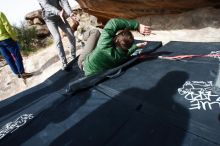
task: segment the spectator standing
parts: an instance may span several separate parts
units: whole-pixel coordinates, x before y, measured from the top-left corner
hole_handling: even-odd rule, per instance
[[[20,49],[18,44],[17,42],[17,38],[16,33],[10,24],[5,15],[3,12],[0,12],[0,50],[1,54],[5,59],[14,73],[15,74],[19,77],[17,78],[21,78],[25,79],[32,76],[32,74],[31,73],[27,73],[25,72],[22,60],[22,57],[20,53]]]
[[[71,9],[67,0],[38,0],[39,3],[42,9],[43,17],[47,26],[53,37],[55,41],[56,47],[58,51],[58,55],[62,63],[62,69],[68,71],[69,71],[70,67],[66,65],[68,64],[64,50],[63,44],[62,42],[60,33],[58,29],[59,28],[67,35],[70,45],[70,49],[71,55],[73,59],[76,57],[76,48],[74,32],[73,33],[70,27],[70,26],[65,17],[65,15],[74,19],[74,15],[71,10]]]

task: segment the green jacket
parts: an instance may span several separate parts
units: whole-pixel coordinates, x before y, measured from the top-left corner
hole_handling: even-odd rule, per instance
[[[0,12],[0,41],[7,40],[5,39],[11,38],[16,41],[16,32],[15,32],[10,24],[7,19],[5,15],[3,14],[5,13]]]
[[[120,19],[110,19],[104,28],[98,41],[96,48],[85,58],[83,66],[84,70],[86,76],[96,74],[104,71],[118,66],[125,62],[128,58],[136,49],[136,45],[134,45],[130,48],[128,52],[126,52],[119,48],[115,48],[113,44],[113,39],[117,32],[118,31],[127,28],[131,30],[135,30],[138,29],[139,24],[138,22],[134,20]]]

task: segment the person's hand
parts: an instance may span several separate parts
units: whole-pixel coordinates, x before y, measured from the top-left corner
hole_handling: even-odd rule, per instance
[[[64,14],[64,10],[62,9],[59,13],[59,15],[62,21],[65,23],[65,21],[64,18],[65,20]]]
[[[71,28],[75,31],[76,31],[79,25],[79,19],[75,16],[71,16],[69,17],[71,21]]]
[[[150,26],[142,25],[144,24],[139,24],[139,26],[138,31],[143,35],[150,35],[151,34],[151,30]]]
[[[147,44],[147,42],[141,42],[143,43],[138,43],[136,44],[137,48],[142,48],[146,46]]]
[[[80,21],[78,17],[73,14],[71,14],[70,18],[75,21],[79,22]]]

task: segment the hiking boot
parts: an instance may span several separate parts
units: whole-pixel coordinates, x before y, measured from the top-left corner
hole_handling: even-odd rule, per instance
[[[67,66],[67,64],[62,64],[62,68],[60,69],[64,70],[65,70],[65,69]]]
[[[62,71],[63,70],[67,72],[70,72],[72,70],[72,66],[64,64],[62,67]]]
[[[64,70],[67,72],[70,72],[72,70],[72,66],[68,65]]]
[[[31,73],[21,73],[23,74],[19,74],[18,77],[19,78],[27,79],[28,78],[33,76],[33,74]]]
[[[76,57],[76,55],[71,55],[70,60],[74,60]]]

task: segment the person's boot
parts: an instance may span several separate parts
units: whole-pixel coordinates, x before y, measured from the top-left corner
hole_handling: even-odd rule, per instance
[[[31,73],[21,73],[23,74],[19,74],[18,77],[19,78],[27,79],[28,78],[33,76],[33,74]]]
[[[67,72],[70,72],[72,69],[73,68],[69,65],[65,64],[63,64],[62,69],[63,70]]]

